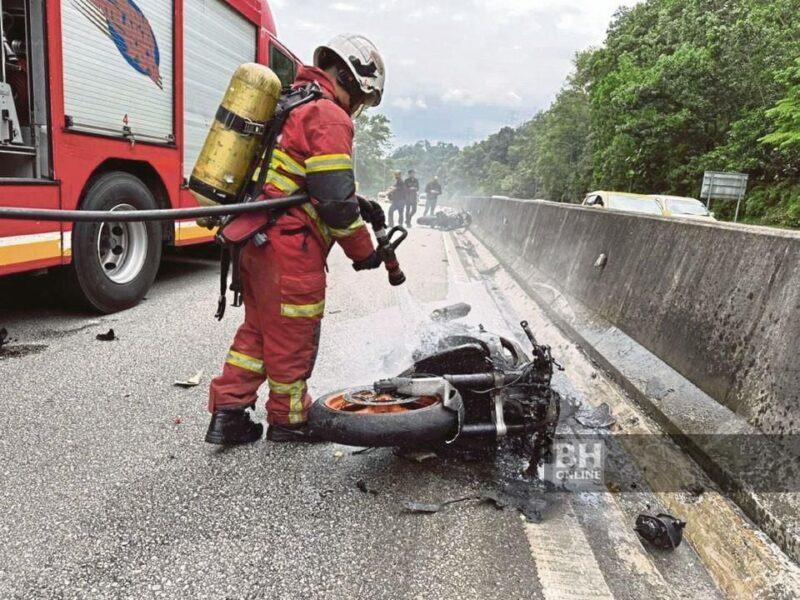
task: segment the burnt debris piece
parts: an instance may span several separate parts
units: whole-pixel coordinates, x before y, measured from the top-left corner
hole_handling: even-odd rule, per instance
[[[686,523],[670,515],[661,513],[656,516],[642,514],[638,516],[634,530],[645,540],[656,548],[663,550],[671,551],[675,549],[681,544],[683,537],[683,533]]]
[[[606,429],[611,427],[616,423],[616,419],[613,415],[610,407],[606,402],[597,407],[592,406],[581,408],[575,415],[575,420],[583,426],[594,429]]]
[[[541,523],[543,519],[543,514],[547,508],[547,503],[543,497],[539,497],[529,489],[522,492],[506,488],[493,491],[487,491],[476,494],[436,503],[415,501],[409,501],[403,502],[404,512],[412,514],[427,515],[439,513],[451,505],[474,502],[473,506],[489,505],[499,511],[510,509],[519,512],[529,523]]]
[[[435,514],[440,512],[448,506],[474,500],[480,500],[482,497],[473,495],[445,501],[438,503],[426,503],[414,501],[408,501],[403,503],[403,506],[406,512],[414,514]]]
[[[114,329],[110,329],[107,333],[102,334],[98,334],[96,337],[97,340],[103,342],[108,342],[115,341],[117,338]]]
[[[359,490],[365,494],[376,496],[380,494],[380,490],[365,480],[361,479],[356,482],[356,485]]]
[[[459,319],[465,317],[470,314],[472,307],[466,303],[459,303],[434,310],[431,315],[431,320],[442,322],[446,322]]]

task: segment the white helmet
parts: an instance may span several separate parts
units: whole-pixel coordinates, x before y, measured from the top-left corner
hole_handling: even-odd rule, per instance
[[[328,45],[317,48],[314,55],[314,65],[319,68],[326,69],[332,64],[334,57],[341,59],[347,66],[363,96],[363,106],[376,107],[381,103],[385,81],[385,66],[380,53],[375,45],[364,36],[347,34],[338,36],[331,41]]]

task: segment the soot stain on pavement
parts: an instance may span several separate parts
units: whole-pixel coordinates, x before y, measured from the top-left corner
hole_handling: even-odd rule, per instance
[[[18,358],[40,353],[47,349],[48,345],[38,344],[11,344],[17,340],[11,338],[4,327],[0,331],[0,360],[4,360],[14,358]]]
[[[487,443],[481,446],[471,445],[457,445],[439,451],[440,460],[427,470],[431,476],[449,482],[460,489],[462,493],[450,497],[430,498],[399,498],[400,509],[404,512],[420,515],[433,515],[452,506],[451,510],[477,510],[481,507],[491,506],[499,511],[516,510],[528,523],[542,523],[562,499],[564,490],[530,473],[527,447],[518,440],[505,440],[495,444]],[[398,475],[406,467],[398,464]],[[408,507],[422,507],[418,511]]]

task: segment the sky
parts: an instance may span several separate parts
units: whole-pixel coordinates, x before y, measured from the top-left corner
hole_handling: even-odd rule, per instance
[[[377,110],[391,118],[396,146],[423,140],[452,142],[461,146],[477,141],[507,125],[517,126],[549,106],[570,72],[574,53],[602,43],[610,20],[620,6],[634,4],[633,0],[271,0],[280,39],[303,60],[310,63],[314,48],[340,33],[355,32],[370,38],[381,50],[387,66],[387,84],[383,103]]]

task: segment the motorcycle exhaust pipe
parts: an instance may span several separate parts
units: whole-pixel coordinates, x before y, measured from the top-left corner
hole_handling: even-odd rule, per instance
[[[499,439],[497,426],[490,423],[485,424],[472,424],[464,425],[461,430],[460,437]],[[507,432],[506,436],[513,435],[525,434],[530,428],[523,425],[506,425]]]

